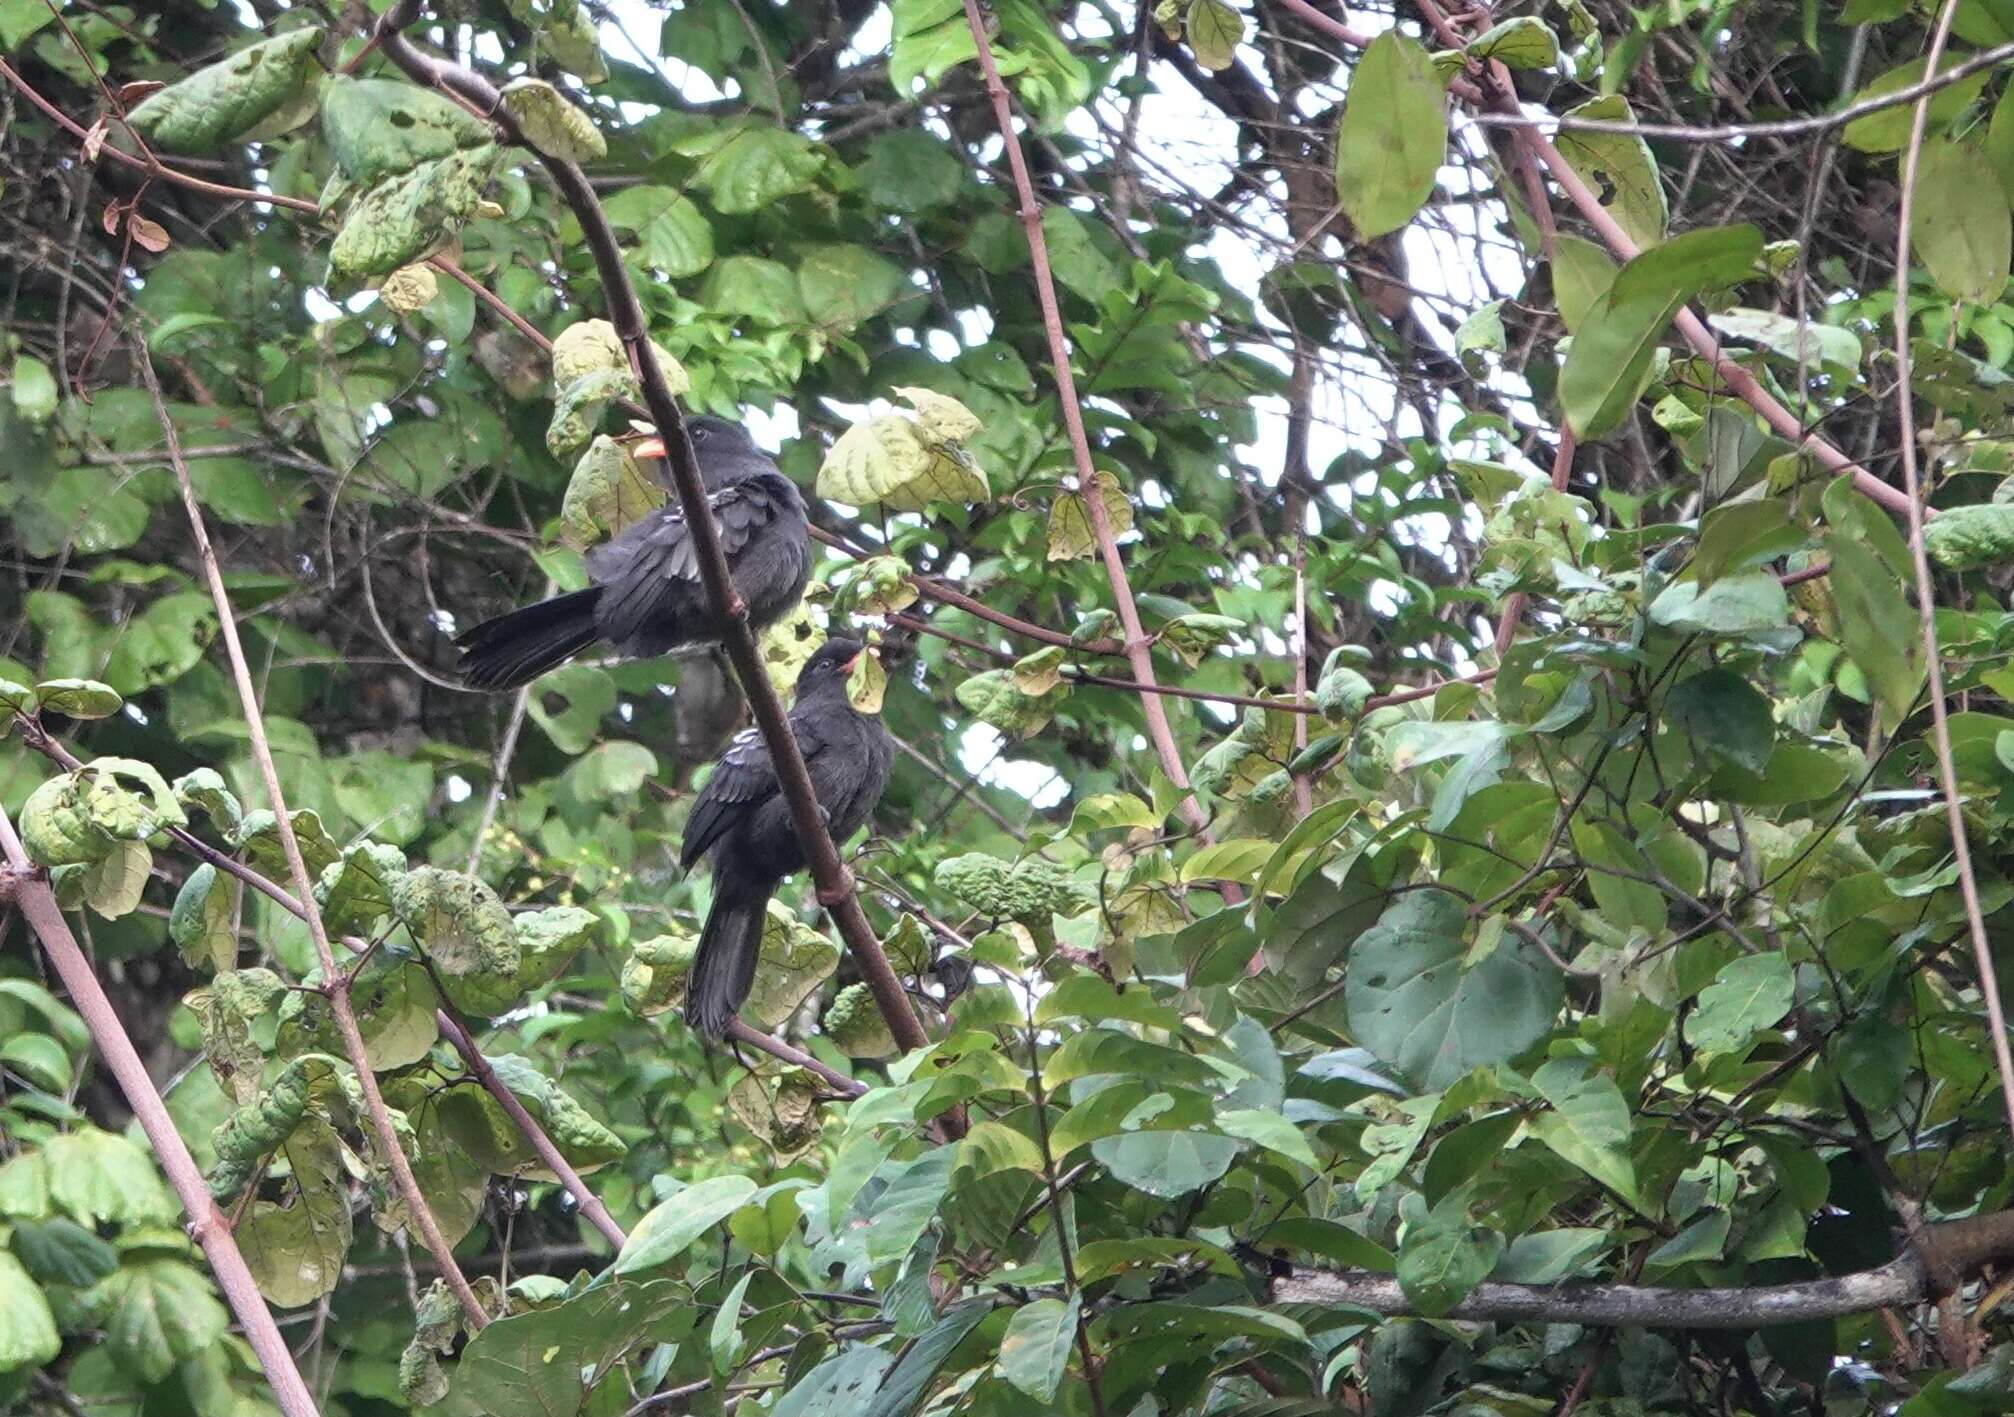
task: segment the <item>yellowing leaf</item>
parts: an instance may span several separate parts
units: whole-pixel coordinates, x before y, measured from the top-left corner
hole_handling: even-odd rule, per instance
[[[614,535],[666,504],[666,491],[644,473],[629,451],[604,434],[596,438],[577,463],[564,496],[561,514],[564,540],[577,548]]]
[[[892,413],[854,425],[834,443],[819,471],[815,491],[824,498],[858,507],[878,503],[896,511],[919,511],[936,501],[976,502],[990,497],[990,487],[983,472],[958,447],[928,442],[919,424],[907,416]]]
[[[917,421],[925,438],[930,442],[960,444],[969,440],[981,431],[982,421],[957,399],[925,388],[896,386],[890,391],[916,409]]]
[[[606,157],[607,144],[589,116],[571,103],[551,84],[535,79],[515,79],[502,92],[503,107],[517,123],[526,140],[543,155],[562,161],[581,162]]]
[[[1220,71],[1229,67],[1244,36],[1243,17],[1222,0],[1192,0],[1187,16],[1186,26],[1189,44],[1199,65],[1211,71]]]
[[[379,298],[387,308],[402,314],[413,312],[430,303],[438,293],[438,279],[433,269],[423,263],[400,268],[385,278],[379,289]]]
[[[1077,559],[1089,554],[1098,544],[1089,516],[1088,504],[1080,493],[1070,492],[1058,498],[1052,507],[1048,528],[1047,559],[1051,561]],[[1097,471],[1095,479],[1111,532],[1115,538],[1131,531],[1133,523],[1132,506],[1118,480],[1110,473]]]

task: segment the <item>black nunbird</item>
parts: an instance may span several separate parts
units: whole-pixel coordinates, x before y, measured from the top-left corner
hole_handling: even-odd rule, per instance
[[[727,627],[710,613],[687,523],[675,499],[585,555],[591,586],[485,620],[458,638],[465,681],[475,688],[504,689],[523,685],[603,640],[628,657],[647,657],[720,638]],[[703,476],[735,586],[758,629],[781,618],[797,605],[812,567],[804,502],[796,486],[735,422],[705,416],[689,419],[686,426]]]
[[[778,884],[807,863],[765,742],[753,727],[740,733],[725,751],[700,794],[686,825],[680,863],[688,868],[710,854],[714,895],[687,983],[685,1013],[688,1024],[708,1039],[719,1040],[737,1015],[752,986],[768,902]],[[834,840],[842,840],[868,820],[887,782],[892,742],[880,716],[857,711],[847,695],[847,677],[865,650],[860,640],[833,637],[820,646],[801,671],[789,720]]]

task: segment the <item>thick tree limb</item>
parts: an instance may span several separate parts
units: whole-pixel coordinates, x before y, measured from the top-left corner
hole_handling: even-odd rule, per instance
[[[217,1207],[160,1094],[62,914],[45,876],[34,868],[4,811],[0,808],[0,850],[9,868],[0,880],[0,900],[11,899],[39,940],[139,1123],[189,1218],[191,1234],[204,1251],[218,1286],[257,1357],[284,1417],[318,1417],[316,1404],[235,1241],[227,1219]]]
[[[771,756],[822,902],[833,917],[898,1044],[907,1052],[929,1042],[859,903],[852,877],[828,831],[802,756],[730,578],[728,565],[681,414],[652,348],[643,312],[614,233],[586,176],[577,164],[540,155],[541,162],[578,220],[597,267],[611,321],[639,376],[645,405],[667,447],[667,459],[690,532],[709,607],[729,628],[723,642]],[[493,84],[470,69],[423,54],[402,32],[421,14],[421,0],[401,0],[380,18],[375,34],[379,50],[416,82],[456,96],[490,118],[512,143],[523,143]]]
[[[1741,1330],[1873,1311],[1943,1299],[1983,1266],[2014,1258],[2014,1210],[1925,1226],[1895,1259],[1877,1268],[1832,1278],[1785,1284],[1721,1289],[1692,1289],[1624,1284],[1529,1285],[1485,1282],[1443,1317],[1456,1320],[1561,1323],[1608,1326]],[[1275,1284],[1276,1301],[1352,1307],[1387,1316],[1416,1316],[1419,1312],[1392,1277],[1366,1273],[1301,1270]]]

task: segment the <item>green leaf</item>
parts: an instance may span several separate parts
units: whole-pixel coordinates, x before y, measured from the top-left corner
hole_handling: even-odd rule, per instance
[[[1665,589],[1648,610],[1652,622],[1680,632],[1732,637],[1778,628],[1788,622],[1789,600],[1777,577],[1767,572],[1753,572],[1724,577],[1702,590],[1695,581],[1677,581]]]
[[[741,129],[704,160],[695,179],[709,194],[713,208],[724,215],[749,215],[784,197],[808,190],[825,165],[825,158],[807,139],[785,129],[759,126]]]
[[[1423,46],[1396,30],[1387,30],[1369,44],[1352,75],[1336,137],[1336,195],[1361,241],[1397,230],[1413,218],[1433,192],[1439,168],[1445,159],[1447,137],[1446,98],[1440,77]]]
[[[1219,1111],[1215,1118],[1218,1129],[1227,1135],[1251,1142],[1318,1171],[1322,1167],[1302,1131],[1278,1111],[1268,1108],[1243,1108]]]
[[[1905,597],[1901,583],[1858,541],[1836,532],[1825,539],[1831,566],[1828,581],[1836,610],[1835,619],[1839,641],[1862,672],[1881,710],[1886,731],[1894,732],[1911,711],[1927,677],[1919,619]]]
[[[757,319],[776,326],[802,325],[807,317],[796,275],[787,265],[765,258],[737,253],[713,264],[701,291],[704,303],[723,313]]]
[[[11,396],[15,409],[23,419],[32,424],[46,423],[57,412],[58,392],[53,374],[44,362],[26,354],[17,354],[13,363],[11,387]]]
[[[841,1417],[858,1411],[878,1388],[895,1358],[888,1349],[864,1345],[845,1347],[787,1388],[771,1411],[770,1417]]]
[[[1066,1371],[1081,1312],[1081,1294],[1073,1292],[1068,1301],[1047,1298],[1036,1300],[1016,1308],[1000,1341],[998,1363],[1001,1375],[1024,1394],[1045,1405],[1053,1400]]]
[[[1554,67],[1559,61],[1558,43],[1552,31],[1543,21],[1531,16],[1521,16],[1497,23],[1468,44],[1463,51],[1471,58],[1482,60],[1494,59],[1513,69],[1542,69]]]
[[[2010,245],[2014,245],[2014,217],[1991,164],[1976,146],[1933,138],[1922,148],[1917,171],[1916,202],[1917,219],[1912,226],[1912,244],[1939,287],[1954,299],[1989,303],[1999,299],[2009,279]]]
[[[1948,507],[1924,525],[1924,549],[1937,564],[1949,570],[1961,571],[2002,564],[2014,559],[2014,503],[1992,502]]]
[[[123,704],[122,697],[108,686],[94,680],[67,678],[41,681],[35,688],[40,709],[80,720],[106,718],[119,711]]]
[[[1101,1138],[1092,1143],[1092,1156],[1110,1172],[1113,1178],[1146,1194],[1170,1200],[1198,1190],[1223,1176],[1241,1150],[1237,1139],[1198,1131],[1146,1130]]]
[[[1678,308],[1702,291],[1732,285],[1750,274],[1761,255],[1761,235],[1749,225],[1691,231],[1643,251],[1620,270],[1604,295],[1586,312],[1559,376],[1559,396],[1572,428],[1583,439],[1598,438],[1620,426],[1652,377],[1657,348]]]
[[[798,282],[804,310],[811,323],[838,332],[850,330],[887,308],[911,289],[903,270],[867,247],[850,244],[825,244],[809,249],[798,267]]]
[[[63,1344],[48,1303],[41,1290],[13,1254],[0,1249],[0,1374],[23,1368],[38,1368],[56,1358]]]
[[[1466,949],[1464,909],[1457,897],[1423,890],[1400,897],[1354,945],[1347,966],[1345,999],[1351,1030],[1364,1047],[1424,1089],[1445,1087],[1474,1067],[1508,1061],[1538,1041],[1552,1026],[1564,997],[1560,973],[1521,938],[1505,942],[1472,969],[1461,968]]]
[[[961,156],[934,134],[918,128],[902,127],[876,137],[859,172],[871,202],[885,210],[906,214],[922,213],[954,202],[965,184],[965,167]]]
[[[1092,236],[1090,227],[1075,213],[1061,206],[1048,206],[1042,213],[1041,228],[1055,278],[1071,291],[1094,303],[1102,303],[1106,297],[1119,291],[1124,286],[1120,268]]]
[[[1654,158],[1642,139],[1628,134],[1611,132],[1561,131],[1554,140],[1560,153],[1600,200],[1600,204],[1639,247],[1654,247],[1665,239],[1669,212]],[[1568,110],[1565,116],[1610,122],[1635,123],[1635,114],[1622,95],[1602,95]]]
[[[452,1379],[452,1398],[462,1409],[492,1417],[570,1417],[581,1412],[586,1392],[585,1374],[599,1374],[656,1328],[679,1306],[681,1285],[668,1281],[649,1283],[604,1281],[555,1305],[501,1318],[485,1327],[464,1349]]]
[[[136,1225],[171,1222],[179,1210],[147,1153],[123,1136],[86,1126],[50,1139],[45,1146],[51,1201],[83,1225],[107,1222]]]
[[[943,1202],[960,1151],[956,1145],[936,1146],[914,1161],[882,1167],[888,1184],[875,1204],[862,1237],[869,1263],[876,1265],[894,1263],[906,1257],[926,1228],[933,1222]]]
[[[1396,1276],[1404,1293],[1426,1317],[1437,1317],[1453,1309],[1491,1272],[1503,1251],[1503,1237],[1497,1229],[1470,1224],[1458,1211],[1445,1217],[1438,1211],[1408,1227],[1400,1250]]]
[[[82,1303],[103,1327],[106,1348],[119,1365],[149,1383],[160,1383],[181,1363],[200,1354],[224,1338],[230,1318],[201,1272],[174,1259],[149,1258],[129,1261],[82,1296]]]
[[[1234,60],[1236,51],[1244,36],[1243,17],[1223,0],[1191,0],[1186,17],[1185,34],[1198,64],[1205,69],[1215,72],[1228,68]]]
[[[1850,375],[1857,370],[1864,355],[1859,336],[1849,329],[1808,320],[1801,324],[1793,317],[1763,310],[1738,307],[1709,314],[1708,323],[1721,333],[1758,344],[1788,362],[1812,367],[1829,365]]]
[[[69,1056],[58,1041],[45,1033],[21,1032],[0,1042],[0,1066],[9,1069],[32,1085],[50,1093],[59,1094],[66,1093],[74,1079]]]
[[[1555,302],[1568,331],[1577,334],[1590,309],[1607,293],[1620,267],[1605,249],[1585,239],[1562,233],[1555,237],[1552,261],[1552,280]]]
[[[545,156],[568,162],[580,163],[599,159],[607,155],[607,143],[591,118],[565,98],[558,89],[539,79],[519,78],[504,86],[501,104],[518,125],[528,143]]]
[[[0,999],[11,999],[40,1015],[46,1025],[70,1053],[81,1055],[93,1048],[91,1036],[81,1017],[41,985],[31,980],[11,977],[0,979]]]
[[[641,261],[670,280],[698,274],[712,264],[715,254],[714,229],[696,205],[674,188],[641,183],[610,194],[604,203],[604,211],[614,228],[636,235]]]
[[[330,271],[339,276],[365,278],[384,275],[412,263],[446,245],[474,215],[500,163],[502,154],[491,145],[432,159],[371,186],[352,203],[330,247]]]
[[[1580,1059],[1555,1059],[1538,1068],[1531,1080],[1554,1110],[1530,1121],[1534,1136],[1560,1157],[1600,1181],[1635,1206],[1642,1206],[1630,1153],[1631,1121],[1629,1107],[1613,1079]]]
[[[254,136],[267,122],[291,113],[305,92],[311,75],[320,71],[314,55],[324,31],[313,27],[297,29],[246,47],[227,59],[202,68],[166,88],[149,95],[130,111],[129,122],[156,146],[175,152],[207,154],[222,146]]]
[[[1854,119],[1841,130],[1842,141],[1864,153],[1900,152],[1908,142],[1917,105],[1904,102]],[[1990,75],[1982,70],[1936,90],[1928,100],[1929,134],[1936,135],[1965,111],[1982,91]],[[1880,74],[1853,96],[1852,102],[1857,105],[1913,86],[1924,79],[1929,71],[1926,58],[1913,58]],[[1962,49],[1946,49],[1938,60],[1939,75],[1969,57]]]
[[[991,1299],[973,1299],[952,1307],[931,1330],[913,1342],[884,1380],[867,1409],[866,1417],[906,1417],[917,1408],[942,1365],[965,1336],[992,1310]]]
[[[1696,748],[1711,756],[1760,774],[1766,767],[1775,742],[1775,724],[1769,700],[1741,674],[1724,668],[1705,671],[1677,684],[1666,699],[1665,709],[1668,720],[1691,736]]]
[[[1650,875],[1652,867],[1637,848],[1606,822],[1577,819],[1572,823],[1572,836],[1578,853],[1587,864],[1589,887],[1605,920],[1623,931],[1637,930],[1654,937],[1664,930],[1667,920],[1664,891],[1651,881],[1639,878]]]
[[[1727,963],[1699,995],[1696,1010],[1686,1019],[1685,1037],[1696,1048],[1707,1053],[1727,1053],[1740,1051],[1758,1031],[1770,1026],[1788,1012],[1794,1000],[1795,980],[1790,963],[1780,952],[1743,956]]]
[[[31,1277],[40,1282],[86,1288],[113,1273],[119,1266],[119,1255],[113,1246],[87,1229],[67,1219],[57,1218],[45,1221],[19,1221],[13,1226],[12,1247]]]
[[[1792,519],[1787,502],[1772,498],[1717,506],[1702,518],[1698,549],[1692,564],[1693,577],[1702,589],[1727,574],[1749,570],[1805,545],[1809,534]]]
[[[490,147],[494,138],[489,126],[443,94],[402,81],[339,77],[330,83],[322,99],[321,132],[347,177],[363,188],[410,171],[424,163]]]
[[[611,1272],[620,1276],[652,1269],[677,1258],[696,1240],[739,1208],[756,1189],[756,1183],[744,1175],[725,1175],[693,1183],[651,1209],[635,1227],[611,1266]]]

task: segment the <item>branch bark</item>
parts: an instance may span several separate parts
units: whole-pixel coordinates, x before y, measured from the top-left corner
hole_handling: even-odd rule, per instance
[[[32,865],[4,810],[0,808],[0,848],[9,869],[3,886],[39,940],[139,1123],[188,1216],[192,1236],[203,1249],[220,1290],[253,1349],[284,1417],[317,1417],[317,1406],[237,1245],[227,1219],[217,1207],[160,1094],[62,914],[45,876]]]
[[[898,1044],[908,1052],[928,1045],[928,1040],[858,901],[853,879],[827,829],[806,767],[732,581],[718,531],[680,412],[653,351],[642,309],[613,231],[588,180],[577,164],[540,154],[540,160],[579,223],[598,269],[611,321],[638,374],[645,405],[667,449],[667,460],[692,539],[709,608],[727,629],[723,642],[766,744],[817,887],[818,898],[833,917]],[[472,69],[423,54],[402,31],[420,17],[421,0],[400,0],[380,18],[374,32],[380,52],[416,82],[462,99],[495,123],[509,141],[523,146],[523,137],[501,105],[500,91]]]
[[[1832,1278],[1777,1285],[1706,1289],[1610,1284],[1532,1285],[1488,1282],[1478,1285],[1461,1304],[1439,1317],[1453,1320],[1566,1323],[1600,1326],[1741,1330],[1865,1312],[1938,1300],[1955,1292],[1964,1277],[2014,1256],[2014,1210],[1925,1227],[1895,1259],[1877,1268]],[[1275,1285],[1275,1300],[1364,1309],[1385,1316],[1419,1315],[1394,1278],[1362,1272],[1300,1270]]]
[[[1071,370],[1071,352],[1064,330],[1042,227],[1040,209],[1014,123],[1010,100],[996,64],[978,0],[962,1],[1018,196],[1020,217],[1030,248],[1032,268],[1062,414],[1075,465],[1075,483],[1104,566],[1124,636],[1124,651],[1140,687],[1143,716],[1163,772],[1184,795],[1183,812],[1193,828],[1206,840],[1210,839],[1202,806],[1189,790],[1189,783],[1160,694],[1156,694],[1151,652],[1098,484]]]
[[[1909,332],[1909,264],[1917,173],[1932,95],[1926,93],[1916,102],[1908,146],[1902,163],[1895,274],[1896,299],[1893,312],[1897,374],[1898,447],[1901,459],[1921,640],[1925,655],[1934,747],[1955,863],[2010,1135],[2014,1137],[2014,1067],[1996,974],[1974,871],[1953,756],[1935,612],[1936,601],[1924,538],[1925,504],[1918,463]],[[1959,0],[1944,0],[1925,62],[1925,72],[1934,74],[1955,18]]]
[[[131,341],[134,361],[152,401],[191,529],[207,588],[219,618],[221,635],[247,727],[249,746],[275,817],[277,832],[322,975],[322,985],[347,1056],[354,1069],[378,1144],[411,1220],[473,1328],[480,1330],[490,1318],[452,1258],[452,1250],[436,1221],[399,1142],[369,1059],[350,995],[348,976],[337,966],[328,935],[313,896],[313,886],[289,814],[233,610],[190,473],[143,336]]]

